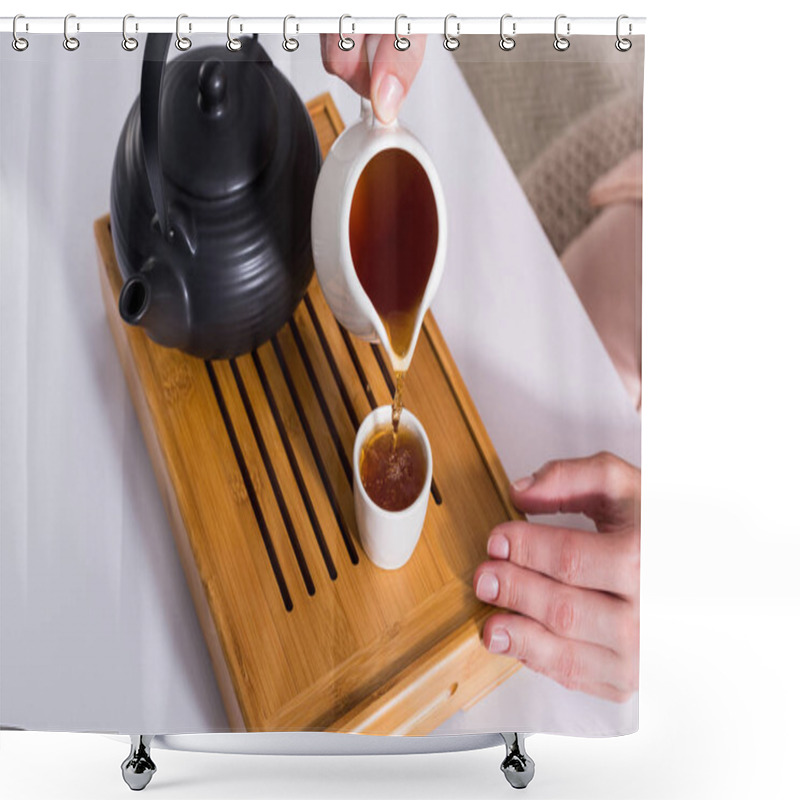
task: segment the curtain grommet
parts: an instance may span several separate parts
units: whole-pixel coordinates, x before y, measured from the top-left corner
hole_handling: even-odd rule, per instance
[[[349,52],[355,47],[355,43],[354,39],[344,36],[343,27],[345,19],[352,19],[351,15],[347,14],[343,14],[339,20],[339,40],[338,45],[341,50],[345,52]],[[354,30],[354,23],[353,25],[353,32]]]
[[[25,16],[21,14],[14,15],[12,26],[12,46],[15,51],[19,52],[23,52],[28,48],[29,44],[28,40],[23,37],[20,37],[17,31],[18,20],[25,19]]]
[[[232,21],[240,18],[236,15],[229,15],[227,22],[227,32],[226,30],[227,38],[226,47],[231,52],[236,52],[242,49],[242,42],[239,38],[232,36],[231,29],[231,25]]]
[[[513,50],[516,45],[516,41],[513,37],[516,33],[516,23],[512,21],[512,35],[506,34],[504,28],[506,18],[507,19],[512,19],[512,14],[503,14],[500,19],[500,36],[499,45],[500,49],[506,52]]]
[[[181,34],[180,25],[182,19],[188,18],[188,14],[179,14],[176,19],[176,37],[175,44],[176,48],[182,51],[186,51],[190,49],[192,45],[192,42],[190,38]],[[189,30],[191,33],[191,22],[189,25]]]
[[[622,38],[620,34],[620,24],[623,19],[629,19],[629,16],[623,14],[617,17],[616,24],[616,37],[615,48],[620,52],[626,52],[630,50],[632,46],[632,41],[627,38]],[[632,27],[629,21],[628,26],[628,35],[630,35],[632,31]]]
[[[129,19],[135,19],[134,15],[130,14],[126,14],[123,18],[122,27],[122,40],[121,44],[122,48],[128,52],[131,52],[137,49],[139,44],[138,40],[134,37],[129,36],[127,32],[127,24]]]
[[[295,38],[288,36],[288,25],[290,20],[294,20],[297,18],[291,14],[284,17],[283,28],[283,39],[282,46],[285,51],[290,52],[296,51],[299,47],[299,41]]]
[[[77,37],[69,35],[68,26],[70,18],[71,19],[77,18],[75,14],[70,13],[65,16],[64,21],[64,37],[63,46],[68,52],[73,52],[79,48],[80,42]],[[76,23],[76,31],[79,30],[79,23]]]
[[[571,31],[571,26],[569,21],[567,22],[566,29],[566,36],[559,33],[559,21],[568,17],[564,14],[560,14],[555,17],[554,26],[554,40],[553,45],[555,50],[559,52],[564,52],[569,48],[570,44],[568,37]]]
[[[444,20],[444,30],[443,47],[450,52],[457,50],[461,43],[458,37],[460,33],[460,22],[455,14],[447,14]],[[456,19],[456,35],[454,36],[448,32],[448,24],[450,19]]]
[[[396,50],[403,52],[409,49],[411,45],[410,39],[399,34],[399,23],[401,19],[407,19],[406,15],[402,14],[395,17],[395,37],[394,46]],[[408,33],[410,33],[410,24],[407,24],[408,29]]]

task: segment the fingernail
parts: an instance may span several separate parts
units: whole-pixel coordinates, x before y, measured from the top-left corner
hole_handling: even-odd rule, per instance
[[[492,632],[488,648],[490,652],[499,654],[508,652],[510,645],[510,638],[508,632],[502,628],[495,628]]]
[[[479,577],[476,588],[476,594],[478,598],[486,602],[494,601],[498,597],[499,591],[499,582],[496,576],[491,572],[485,572]]]
[[[527,490],[534,484],[535,480],[535,475],[530,475],[519,479],[512,484],[515,491],[519,492],[523,492]]]
[[[386,74],[381,80],[378,86],[375,97],[375,113],[384,124],[393,121],[397,116],[403,97],[403,86],[398,78],[392,74]]]
[[[498,559],[506,560],[509,558],[510,550],[509,540],[503,535],[499,534],[491,535],[487,544],[487,551],[489,556]]]

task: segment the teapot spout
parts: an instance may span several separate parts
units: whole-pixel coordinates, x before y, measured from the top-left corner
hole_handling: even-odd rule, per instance
[[[127,279],[121,290],[119,298],[119,312],[123,320],[130,325],[144,325],[150,308],[152,293],[150,282],[144,273],[136,273]]]
[[[144,328],[151,339],[167,347],[185,347],[189,345],[189,311],[185,288],[179,278],[168,266],[150,259],[140,271],[134,273],[126,280],[121,289],[118,304],[119,312],[122,318],[127,324]]]

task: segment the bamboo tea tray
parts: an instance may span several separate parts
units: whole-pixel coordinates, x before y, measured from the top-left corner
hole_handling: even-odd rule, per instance
[[[378,734],[425,734],[479,698],[518,668],[516,660],[488,654],[480,643],[480,630],[491,609],[474,599],[471,575],[484,558],[487,533],[498,522],[518,516],[507,499],[507,478],[430,312],[426,317],[404,393],[405,405],[420,419],[429,436],[434,460],[434,483],[421,539],[409,564],[393,573],[373,566],[361,548],[354,517],[351,455],[357,427],[373,407],[392,402],[392,374],[383,350],[348,334],[331,315],[315,278],[292,319],[267,345],[232,361],[202,361],[153,343],[142,330],[123,324],[116,307],[121,285],[107,216],[94,223],[104,303],[233,731],[321,730]],[[308,104],[325,155],[343,126],[328,94]]]

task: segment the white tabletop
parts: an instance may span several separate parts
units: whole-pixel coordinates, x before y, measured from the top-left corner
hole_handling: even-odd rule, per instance
[[[118,134],[138,88],[141,53],[124,53],[116,36],[87,37],[77,54],[64,53],[59,37],[37,38],[36,53],[2,53],[0,288],[0,700],[2,725],[47,730],[194,732],[227,730],[228,724],[146,450],[107,325],[100,296],[91,224],[108,210],[109,176]],[[427,147],[439,170],[448,204],[451,235],[446,268],[434,306],[436,317],[510,478],[526,474],[549,458],[585,455],[604,448],[639,463],[640,419],[451,55],[432,45],[401,117]],[[438,732],[524,729],[604,736],[636,728],[636,699],[619,706],[571,692],[524,669],[468,711],[455,715]],[[264,38],[268,51],[306,99],[329,90],[347,123],[358,114],[358,100],[348,88],[324,72],[315,46],[287,55],[272,36]]]

